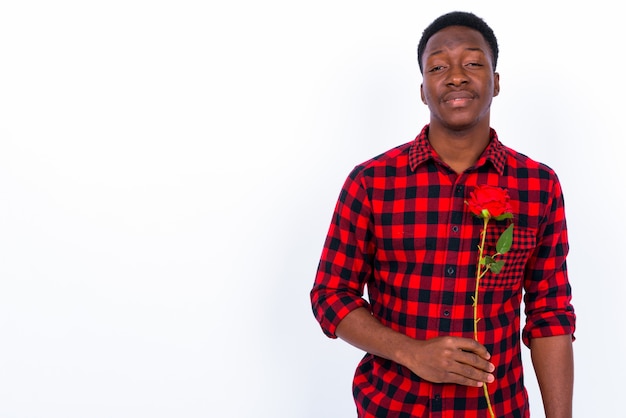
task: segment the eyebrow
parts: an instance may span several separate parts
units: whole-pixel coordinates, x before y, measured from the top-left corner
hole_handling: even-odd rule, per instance
[[[481,52],[484,54],[486,54],[486,53],[482,48],[478,47],[468,47],[463,50],[468,51],[472,51],[472,52],[476,51]],[[426,58],[427,58],[443,53],[444,51],[443,49],[440,49],[436,50],[427,55]]]

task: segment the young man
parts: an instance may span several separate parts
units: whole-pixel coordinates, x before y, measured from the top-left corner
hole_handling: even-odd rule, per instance
[[[551,169],[503,145],[490,125],[490,105],[501,89],[497,72],[498,42],[486,22],[471,13],[455,12],[438,17],[423,33],[418,48],[418,59],[423,78],[420,95],[430,111],[430,120],[415,140],[393,149],[355,167],[342,188],[328,232],[311,295],[313,312],[328,337],[338,337],[367,352],[354,373],[353,391],[359,417],[487,417],[489,401],[497,417],[529,417],[528,397],[523,382],[521,341],[530,347],[547,418],[572,417],[573,367],[572,345],[575,321],[566,266],[568,244],[562,192],[558,178]],[[497,239],[510,222],[515,223],[511,250],[497,257],[505,263],[499,274],[487,273],[480,281],[478,341],[474,338],[474,298],[479,240],[484,221],[471,213],[466,203],[476,186],[495,186],[508,192],[513,218],[490,222],[484,248],[494,253]],[[523,290],[526,316],[525,327],[520,330],[520,309]],[[362,297],[367,287],[368,301]]]

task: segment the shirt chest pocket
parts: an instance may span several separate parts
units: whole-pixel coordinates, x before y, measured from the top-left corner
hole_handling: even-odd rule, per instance
[[[527,263],[536,245],[536,235],[535,230],[527,228],[521,228],[516,226],[513,230],[513,238],[511,248],[507,253],[498,256],[494,259],[504,261],[504,264],[499,273],[488,272],[483,276],[480,283],[481,287],[488,288],[513,288],[518,286],[522,283]],[[485,240],[485,246],[484,255],[493,255],[496,251],[496,244],[498,239],[506,228],[506,225],[496,225],[490,224],[487,229],[487,234]]]

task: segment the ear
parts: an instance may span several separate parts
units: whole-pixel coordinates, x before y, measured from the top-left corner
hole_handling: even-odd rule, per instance
[[[426,105],[427,105],[427,102],[424,93],[423,84],[421,84],[420,87],[420,93],[422,102]]]
[[[493,97],[499,96],[498,95],[500,91],[500,80],[499,73],[495,72],[494,73],[494,86]]]

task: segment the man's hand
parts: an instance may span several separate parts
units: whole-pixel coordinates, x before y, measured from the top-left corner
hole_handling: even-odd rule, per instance
[[[414,348],[405,351],[403,363],[416,374],[426,380],[436,383],[454,383],[468,386],[481,387],[484,382],[490,383],[494,381],[494,377],[491,373],[495,370],[495,366],[489,362],[490,355],[484,346],[471,339],[457,337],[445,336],[423,341],[415,341]]]
[[[495,378],[491,373],[495,370],[495,366],[488,361],[490,356],[485,347],[472,339],[447,336],[439,337],[424,341],[420,341],[394,331],[383,325],[377,320],[364,308],[359,308],[351,312],[340,322],[336,331],[336,335],[357,347],[375,355],[392,360],[407,367],[414,373],[424,379],[436,383],[453,383],[476,387],[482,386],[484,382],[491,383]]]

